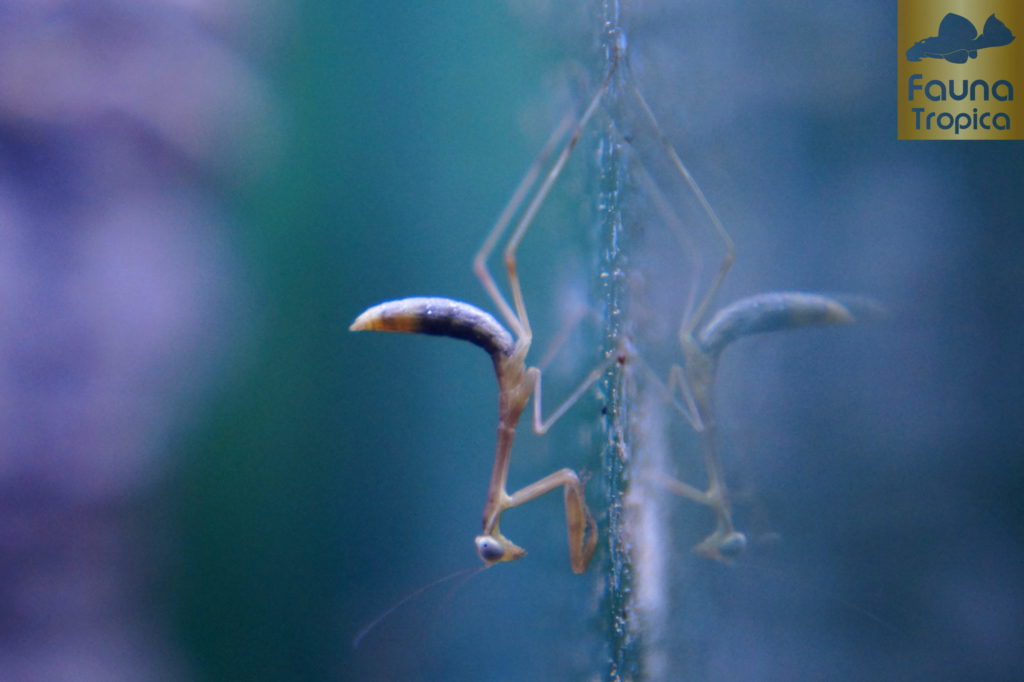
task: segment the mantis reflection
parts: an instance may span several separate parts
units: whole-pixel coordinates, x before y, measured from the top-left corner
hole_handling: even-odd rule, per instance
[[[882,307],[866,298],[845,296],[842,300],[817,294],[801,292],[771,292],[745,297],[710,315],[711,304],[735,259],[735,243],[663,131],[640,91],[628,80],[627,92],[655,134],[673,169],[684,181],[724,247],[721,263],[708,288],[694,309],[693,302],[696,284],[692,287],[678,331],[683,363],[671,366],[667,387],[655,376],[655,382],[669,397],[676,408],[701,436],[701,446],[707,484],[704,490],[666,475],[659,476],[659,483],[674,493],[710,508],[715,516],[715,529],[694,548],[699,554],[722,561],[730,561],[746,549],[747,537],[734,528],[728,490],[720,462],[721,443],[714,408],[713,390],[721,353],[735,340],[754,334],[813,326],[849,324],[864,316],[878,316]],[[693,247],[666,200],[641,163],[635,169],[644,185],[652,189],[650,195],[663,219],[675,230],[685,249],[693,256]],[[677,391],[682,398],[681,403],[675,398]],[[698,270],[693,259],[692,270]]]

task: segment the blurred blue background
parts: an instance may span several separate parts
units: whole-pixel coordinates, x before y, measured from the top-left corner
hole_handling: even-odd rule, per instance
[[[420,8],[397,2],[259,4],[222,2],[5,2],[0,5],[0,399],[4,435],[0,471],[0,677],[6,680],[586,680],[608,675],[599,610],[606,554],[582,577],[568,571],[561,502],[555,494],[507,514],[504,531],[531,552],[524,561],[481,573],[455,591],[441,586],[393,615],[353,651],[352,637],[391,603],[438,577],[477,564],[473,547],[494,445],[495,390],[489,361],[476,348],[449,340],[347,333],[348,322],[370,304],[408,295],[445,295],[492,309],[469,263],[504,202],[563,112],[581,107],[603,69],[599,4],[452,2]],[[724,359],[718,392],[730,474],[743,523],[781,542],[756,544],[736,566],[712,565],[687,551],[706,527],[684,501],[668,511],[681,529],[670,550],[675,573],[663,595],[674,616],[647,644],[695,679],[1011,679],[1021,667],[1022,466],[1021,143],[908,143],[895,140],[895,7],[890,3],[831,2],[827,11],[790,4],[634,2],[622,6],[636,81],[739,245],[720,303],[770,288],[870,294],[893,313],[885,325],[754,339]],[[523,279],[541,353],[568,311],[593,298],[597,248],[590,184],[603,121],[597,121],[523,247]],[[596,435],[601,403],[588,398],[544,440],[523,432],[511,468],[515,486],[565,466],[593,471],[588,499],[603,518]],[[585,328],[551,368],[551,396],[563,395],[597,360],[596,330]],[[642,272],[648,287],[687,293],[688,273]],[[653,310],[672,330],[682,309]],[[706,239],[705,274],[720,256]],[[637,236],[659,226],[627,223]]]

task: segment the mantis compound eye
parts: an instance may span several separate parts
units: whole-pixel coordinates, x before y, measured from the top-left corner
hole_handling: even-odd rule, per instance
[[[505,550],[502,544],[492,536],[484,535],[476,538],[475,542],[478,555],[485,563],[490,564],[501,560],[504,556]]]

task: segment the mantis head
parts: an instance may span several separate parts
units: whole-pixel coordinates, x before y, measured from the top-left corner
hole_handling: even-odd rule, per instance
[[[700,555],[730,564],[747,548],[747,539],[745,534],[734,530],[726,531],[717,530],[693,549]]]
[[[499,533],[480,535],[475,538],[475,544],[478,555],[487,567],[497,563],[517,560],[525,556],[526,551],[513,543]]]

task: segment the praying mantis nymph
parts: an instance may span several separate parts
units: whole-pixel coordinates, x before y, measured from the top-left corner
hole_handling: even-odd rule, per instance
[[[525,364],[533,337],[516,268],[516,250],[523,237],[565,165],[582,132],[607,91],[618,61],[618,48],[614,46],[611,64],[603,81],[578,120],[563,119],[521,181],[475,257],[473,269],[510,329],[511,333],[491,315],[470,304],[445,298],[414,297],[385,302],[370,308],[358,316],[349,329],[417,333],[447,336],[466,340],[484,349],[491,357],[498,382],[499,400],[496,452],[483,514],[482,533],[475,538],[476,552],[486,566],[519,559],[527,552],[500,533],[501,514],[558,488],[563,487],[571,568],[576,573],[583,573],[590,561],[597,543],[597,525],[586,504],[583,483],[575,471],[566,467],[510,494],[506,487],[515,429],[529,401],[533,396],[533,430],[542,435],[569,409],[604,372],[612,361],[602,361],[546,420],[542,416],[541,369]],[[565,133],[570,132],[555,161],[521,215],[503,253],[512,299],[511,307],[499,290],[487,267],[487,259],[534,184],[548,156]]]
[[[541,420],[540,369],[526,366],[525,357],[530,343],[517,343],[506,329],[491,315],[469,304],[445,298],[414,297],[382,303],[363,312],[349,328],[353,331],[369,330],[419,333],[448,336],[469,341],[487,351],[492,360],[499,385],[499,418],[495,460],[483,516],[483,532],[474,540],[478,556],[488,565],[521,558],[526,552],[501,534],[499,525],[502,513],[509,508],[523,504],[559,487],[564,487],[565,504],[572,569],[578,573],[584,571],[593,553],[597,539],[596,525],[585,503],[582,482],[573,470],[564,468],[510,495],[506,490],[507,475],[516,426],[530,398],[534,397],[534,431],[545,433],[552,423]],[[579,396],[600,374],[592,373],[573,396]]]

